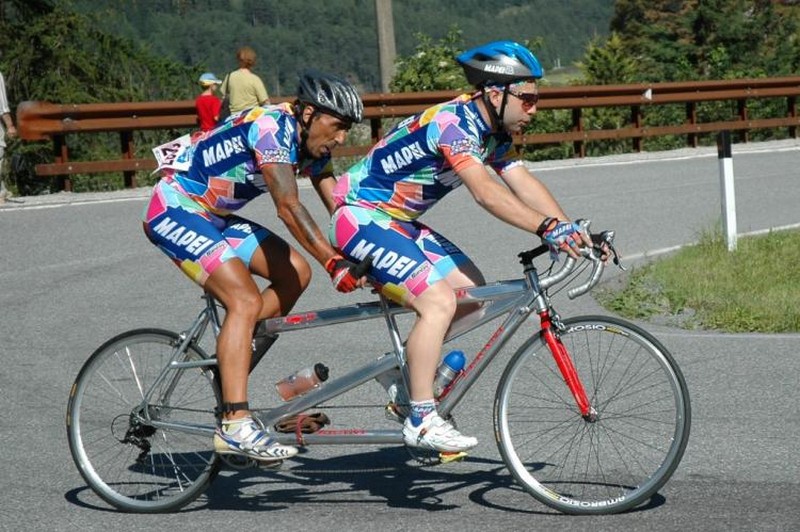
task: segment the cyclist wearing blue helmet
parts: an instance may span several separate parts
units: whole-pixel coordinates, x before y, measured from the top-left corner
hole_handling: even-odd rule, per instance
[[[544,74],[536,57],[524,47],[511,41],[498,41],[462,53],[457,59],[477,91],[435,106],[398,124],[363,158],[338,179],[334,192],[335,209],[329,234],[332,244],[353,262],[372,255],[371,274],[384,295],[416,311],[417,317],[406,342],[411,397],[408,405],[392,404],[393,410],[404,423],[403,434],[406,445],[450,452],[463,452],[477,445],[476,438],[463,435],[437,413],[433,385],[444,337],[457,310],[455,289],[486,282],[477,267],[456,245],[418,220],[421,215],[452,190],[464,184],[480,206],[508,224],[540,236],[556,251],[561,250],[577,257],[577,248],[589,244],[589,239],[567,216],[546,187],[529,172],[513,146],[510,134],[521,132],[534,116],[538,99],[537,81]],[[491,166],[504,181],[505,187],[490,175],[485,165]],[[386,382],[387,390],[397,389]]]

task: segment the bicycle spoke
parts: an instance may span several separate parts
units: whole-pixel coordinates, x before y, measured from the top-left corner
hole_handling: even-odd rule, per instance
[[[576,405],[552,357],[542,356],[548,349],[540,337],[522,347],[511,360],[498,387],[495,415],[501,454],[517,480],[537,499],[562,511],[573,513],[607,513],[631,507],[643,501],[664,483],[677,465],[686,443],[688,408],[684,381],[678,377],[670,356],[633,326],[620,321],[597,317],[587,320],[567,320],[561,338],[596,413],[593,417],[585,419],[579,415]]]
[[[180,431],[180,427],[211,426],[219,396],[211,372],[197,369],[178,369],[169,371],[153,390],[154,385],[174,353],[178,335],[159,331],[143,331],[124,334],[110,341],[92,355],[79,375],[68,409],[70,449],[87,482],[104,500],[117,507],[128,511],[153,512],[178,508],[194,500],[217,473],[220,463],[208,435]],[[151,420],[175,421],[177,427],[158,429],[150,424]],[[190,346],[186,353],[186,360],[201,360],[202,356]],[[142,403],[145,397],[150,397],[151,404]]]

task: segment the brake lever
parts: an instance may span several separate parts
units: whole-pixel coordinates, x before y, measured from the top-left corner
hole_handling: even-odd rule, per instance
[[[617,267],[623,271],[627,271],[627,268],[622,263],[621,256],[613,244],[615,236],[615,231],[611,230],[607,230],[596,235],[592,235],[592,238],[595,243],[594,248],[602,253],[602,245],[605,244],[612,256],[612,261]]]

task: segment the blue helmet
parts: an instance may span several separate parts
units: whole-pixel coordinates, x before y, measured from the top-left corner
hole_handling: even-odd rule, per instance
[[[527,48],[513,41],[496,41],[469,50],[459,55],[456,59],[463,68],[469,83],[478,87],[490,85],[505,85],[520,81],[536,80],[543,77],[543,70],[537,58]]]

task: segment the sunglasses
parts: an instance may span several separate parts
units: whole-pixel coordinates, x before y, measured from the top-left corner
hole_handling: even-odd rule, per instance
[[[513,96],[521,100],[523,110],[527,111],[537,104],[539,100],[539,93],[517,93],[509,90],[508,93]]]

